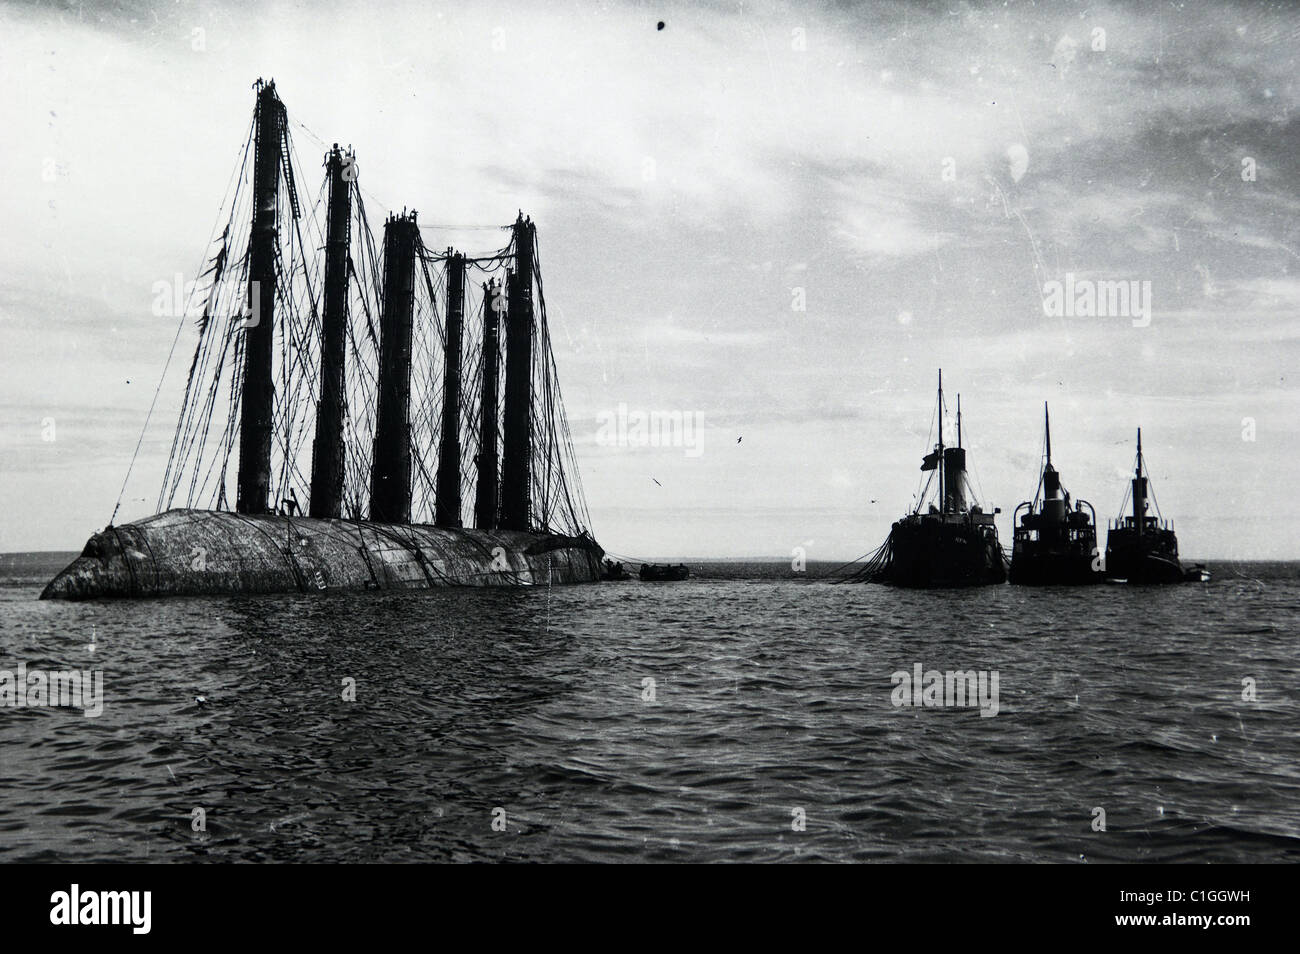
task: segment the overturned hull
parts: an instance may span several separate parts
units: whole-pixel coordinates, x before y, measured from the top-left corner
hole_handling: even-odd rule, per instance
[[[94,534],[81,555],[46,586],[41,599],[85,599],[382,589],[425,589],[447,586],[510,586],[597,582],[604,552],[592,538],[520,531],[495,531],[183,509],[173,510]]]

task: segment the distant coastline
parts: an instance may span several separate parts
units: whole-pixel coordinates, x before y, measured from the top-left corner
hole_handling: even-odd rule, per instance
[[[788,556],[773,555],[712,557],[675,555],[638,558],[635,562],[705,564],[788,564],[792,558]],[[50,550],[46,551],[26,551],[0,552],[0,566],[25,566],[30,563],[57,560],[69,561],[80,555],[81,550]],[[1266,558],[1236,559],[1192,556],[1184,558],[1185,562],[1220,566],[1273,564],[1282,565],[1300,565],[1300,557],[1286,559]],[[847,557],[843,559],[807,559],[807,566],[830,566],[841,565],[851,559]]]

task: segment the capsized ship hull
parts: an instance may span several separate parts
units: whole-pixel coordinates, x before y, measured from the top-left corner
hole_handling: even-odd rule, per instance
[[[81,556],[47,585],[42,598],[79,599],[598,582],[604,553],[591,537],[573,443],[560,394],[536,249],[536,226],[520,212],[506,247],[473,260],[451,248],[439,256],[424,245],[415,209],[390,214],[384,223],[381,260],[352,168],[355,154],[335,146],[325,156],[327,202],[304,208],[288,113],[274,85],[257,79],[255,112],[232,183],[227,224],[211,239],[194,304],[196,344],[158,500],[185,505],[130,524],[109,527],[92,537]],[[465,316],[483,317],[477,354],[465,353]],[[466,270],[472,265],[483,270],[482,298],[474,305]],[[462,529],[472,472],[474,524],[492,530]],[[428,267],[441,262],[444,284],[437,291]],[[343,512],[370,515],[370,521],[337,519]],[[410,522],[430,511],[434,526]],[[473,404],[477,394],[477,421],[466,420]],[[350,251],[354,232],[365,252]],[[192,313],[187,303],[178,337]],[[303,234],[325,238],[305,245]],[[318,298],[313,279],[323,271]]]
[[[40,598],[69,600],[378,589],[428,589],[446,586],[489,587],[597,582],[604,552],[591,537],[517,531],[466,529],[185,509],[178,509],[95,533],[80,556],[47,585]]]

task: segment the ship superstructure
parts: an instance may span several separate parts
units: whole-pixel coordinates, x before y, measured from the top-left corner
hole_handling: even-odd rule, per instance
[[[1052,462],[1049,408],[1044,404],[1045,459],[1034,500],[1020,503],[1013,515],[1013,545],[1009,581],[1013,584],[1036,585],[1074,585],[1098,583],[1103,579],[1097,547],[1095,510],[1086,500],[1072,500]]]
[[[956,446],[946,446],[944,433],[945,403],[940,369],[937,402],[937,441],[922,460],[921,471],[929,476],[917,497],[914,509],[892,525],[888,539],[851,579],[913,588],[962,587],[1002,583],[1007,578],[995,521],[996,507],[989,513],[976,500],[967,475],[967,453],[963,445],[960,400],[958,395],[956,419]]]

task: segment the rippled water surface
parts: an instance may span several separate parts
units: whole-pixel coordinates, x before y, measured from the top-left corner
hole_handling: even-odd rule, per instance
[[[41,604],[35,597],[59,560],[0,558],[0,667],[103,669],[105,707],[97,719],[71,709],[0,709],[0,861],[876,860],[979,861],[1300,861],[1300,572],[1295,565],[1222,565],[1210,585],[1044,591],[1005,586],[966,591],[909,592],[792,577],[785,565],[705,565],[685,584],[618,583],[572,588]],[[997,670],[1001,711],[988,719],[974,709],[893,707],[891,673],[923,668]],[[1245,678],[1254,679],[1257,701],[1242,701]],[[1093,831],[1095,808],[1105,809],[1106,832]],[[206,814],[206,831],[193,831],[196,807]],[[356,701],[342,700],[347,679],[355,680]]]

